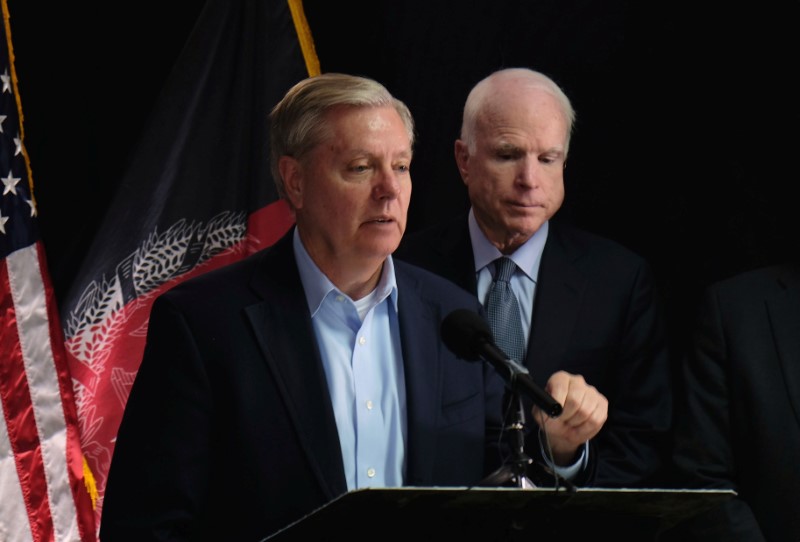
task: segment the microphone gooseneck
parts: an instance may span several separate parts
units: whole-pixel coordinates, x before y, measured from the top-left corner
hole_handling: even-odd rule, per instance
[[[562,413],[562,406],[534,382],[527,369],[518,362],[509,358],[495,343],[493,335],[487,323],[478,313],[465,309],[457,309],[446,316],[441,325],[442,338],[447,348],[459,358],[469,361],[483,360],[492,364],[514,390],[526,394],[541,409],[551,417],[556,417]]]

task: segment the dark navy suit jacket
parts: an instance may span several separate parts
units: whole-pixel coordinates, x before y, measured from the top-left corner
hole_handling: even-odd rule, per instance
[[[558,369],[581,375],[609,399],[609,415],[606,425],[590,444],[590,466],[574,481],[579,485],[606,487],[658,487],[666,485],[664,477],[668,463],[672,405],[670,357],[664,317],[651,268],[645,260],[620,244],[556,221],[551,221],[537,280],[530,335],[525,364],[535,381],[542,387]],[[477,284],[467,218],[466,214],[451,221],[406,236],[394,256],[431,270],[469,291],[477,293]],[[526,443],[526,454],[541,460],[538,432],[532,429]]]
[[[291,231],[274,246],[241,261],[184,282],[157,299],[151,312],[145,353],[121,422],[105,495],[101,535],[104,542],[166,540],[258,541],[347,491],[336,424],[319,351],[293,253]],[[443,345],[440,335],[441,320],[454,309],[481,310],[475,297],[423,269],[395,261],[399,321],[407,395],[407,486],[468,486],[476,483],[500,464],[500,457],[486,452],[497,439],[490,433],[500,425],[503,382],[483,365],[458,359]]]

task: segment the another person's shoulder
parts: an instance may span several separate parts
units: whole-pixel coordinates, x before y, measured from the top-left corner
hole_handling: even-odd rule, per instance
[[[788,288],[800,287],[800,261],[773,264],[739,272],[713,282],[707,289],[719,296],[738,295],[749,293],[754,294],[761,294],[767,291],[773,290],[777,292],[782,291]]]
[[[252,287],[254,277],[264,272],[264,261],[266,254],[273,249],[269,247],[253,254],[179,281],[159,295],[155,301],[155,305],[169,304],[188,312],[206,311],[217,312],[222,311],[224,307],[232,307],[243,299],[248,299],[253,296]],[[206,264],[213,265],[213,261]]]
[[[399,246],[393,255],[405,259],[412,259],[420,254],[441,252],[452,243],[463,242],[464,238],[468,240],[467,214],[463,213],[449,219],[431,224],[412,232],[406,232],[403,237]]]
[[[261,253],[257,253],[241,259],[207,271],[203,273],[189,278],[169,289],[167,293],[186,293],[199,290],[207,291],[209,287],[218,287],[233,286],[241,283],[241,279],[251,273],[254,266],[261,257]]]
[[[646,258],[631,248],[616,240],[581,227],[567,221],[551,221],[548,242],[558,243],[565,247],[571,253],[576,254],[578,258],[590,259],[594,262],[599,262],[608,267],[612,268],[622,266],[649,267],[649,263]]]
[[[800,262],[789,262],[785,263],[775,264],[755,268],[737,273],[722,279],[714,283],[715,287],[720,288],[745,287],[749,285],[755,285],[765,283],[772,283],[776,281],[784,283],[798,280],[800,276]]]
[[[294,255],[291,248],[292,238],[291,230],[273,244],[248,255],[241,256],[230,261],[231,249],[225,254],[219,254],[196,266],[197,270],[204,271],[179,282],[164,293],[172,296],[193,295],[200,291],[205,295],[218,290],[227,292],[250,289],[251,285],[251,279],[255,274],[269,272],[274,276],[275,266],[283,268],[281,262],[286,262]]]
[[[452,278],[461,275],[465,260],[472,252],[467,223],[466,213],[451,219],[430,225],[413,232],[406,232],[397,250],[393,253],[393,257],[429,270],[439,275]]]
[[[398,280],[406,280],[416,288],[422,298],[430,300],[437,300],[460,305],[467,304],[479,304],[476,296],[447,279],[415,264],[395,258],[392,258]]]

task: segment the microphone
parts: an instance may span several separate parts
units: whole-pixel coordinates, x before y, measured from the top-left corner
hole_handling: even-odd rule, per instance
[[[483,318],[475,312],[465,309],[457,309],[446,316],[441,325],[442,338],[448,349],[460,358],[469,361],[485,360],[493,365],[509,384],[513,391],[524,393],[541,409],[551,417],[555,418],[561,414],[562,406],[549,394],[536,384],[525,367],[510,358],[496,345],[490,328]]]

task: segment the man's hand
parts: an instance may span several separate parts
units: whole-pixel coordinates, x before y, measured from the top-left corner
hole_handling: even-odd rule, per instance
[[[579,448],[598,433],[606,421],[608,414],[608,399],[593,386],[589,385],[581,375],[574,375],[561,370],[551,376],[546,385],[545,389],[564,409],[557,418],[550,418],[537,407],[532,408],[533,417],[542,429],[546,430],[553,456],[553,460],[556,465],[565,466],[572,464]]]

